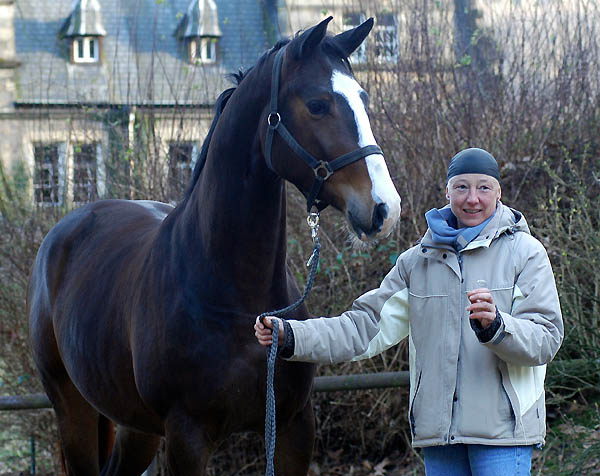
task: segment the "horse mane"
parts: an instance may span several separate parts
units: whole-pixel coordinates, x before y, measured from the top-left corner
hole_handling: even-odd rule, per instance
[[[214,107],[215,114],[207,135],[202,145],[200,153],[195,165],[191,179],[183,195],[183,200],[187,200],[190,196],[200,176],[207,158],[208,151],[212,136],[217,123],[232,94],[253,69],[262,65],[270,55],[276,52],[289,43],[292,39],[281,39],[272,48],[264,52],[254,65],[246,70],[240,69],[236,72],[230,73],[226,75],[227,79],[234,83],[234,87],[224,90],[218,97]],[[335,41],[332,41],[333,36],[328,36],[323,39],[322,44],[325,52],[336,57],[341,59],[352,74],[352,67],[346,55],[339,47]],[[302,31],[296,33],[297,37]]]
[[[213,133],[219,118],[221,115],[229,99],[237,87],[233,87],[227,89],[220,94],[214,106],[215,114],[207,135],[202,145],[200,153],[195,165],[191,179],[183,196],[183,200],[188,199],[192,193],[194,187],[198,180],[207,158],[208,150]]]
[[[291,41],[288,39],[278,41],[271,49],[264,52],[258,60],[257,63],[246,70],[240,69],[236,72],[227,74],[225,77],[234,83],[234,87],[224,90],[217,99],[214,108],[215,114],[207,135],[202,145],[200,153],[195,165],[191,179],[183,195],[183,201],[187,200],[190,196],[200,176],[207,158],[209,147],[214,130],[221,115],[232,94],[253,69],[265,62],[272,53],[277,51]]]

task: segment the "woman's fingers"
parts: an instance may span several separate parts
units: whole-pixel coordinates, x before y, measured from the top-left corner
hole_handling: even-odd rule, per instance
[[[473,303],[480,301],[485,301],[491,304],[494,304],[494,301],[490,291],[486,288],[478,288],[480,289],[475,289],[467,292],[467,296],[469,300]]]
[[[272,342],[272,325],[269,318],[265,316],[264,320],[264,324],[257,318],[254,325],[255,335],[259,343],[264,346],[269,346]],[[271,328],[265,327],[269,324]]]
[[[284,340],[284,332],[282,320],[276,317],[272,316],[265,316],[262,322],[258,317],[256,320],[254,325],[255,335],[259,343],[264,346],[270,346],[272,343],[272,338],[273,320],[276,319],[279,321],[279,325],[278,342],[280,346]]]

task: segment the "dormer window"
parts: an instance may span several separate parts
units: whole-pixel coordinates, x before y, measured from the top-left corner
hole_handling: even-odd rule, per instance
[[[101,44],[101,37],[105,36],[106,32],[102,24],[100,6],[97,0],[78,0],[75,5],[71,13],[63,25],[59,34],[59,38],[65,38],[71,41],[71,61],[74,63],[99,63],[101,56],[100,52]]]
[[[212,63],[216,62],[216,50],[217,38],[202,37],[204,38],[194,38],[189,40],[189,58],[191,63]]]
[[[99,61],[99,51],[100,47],[99,42],[99,38],[91,37],[78,37],[73,40],[73,62],[78,63],[95,63]]]
[[[218,44],[221,33],[219,26],[217,9],[214,0],[192,0],[189,5],[187,11],[179,25],[175,34],[179,40],[187,44],[188,61],[193,64],[209,64],[218,62]]]

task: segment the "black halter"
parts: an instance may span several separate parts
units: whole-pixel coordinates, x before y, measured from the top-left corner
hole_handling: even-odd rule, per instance
[[[316,198],[324,182],[336,171],[371,154],[383,154],[381,148],[376,145],[368,145],[336,158],[332,161],[318,160],[314,157],[295,140],[289,131],[284,125],[278,110],[279,81],[285,48],[283,46],[278,52],[274,60],[272,75],[272,80],[270,110],[267,120],[268,126],[266,138],[266,161],[269,168],[274,172],[271,157],[271,151],[274,134],[276,130],[291,149],[313,169],[315,175],[315,179],[307,198],[307,212],[315,205],[320,211],[328,205]]]

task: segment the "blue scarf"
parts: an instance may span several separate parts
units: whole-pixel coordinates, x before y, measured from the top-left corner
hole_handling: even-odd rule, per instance
[[[431,209],[425,215],[426,220],[431,231],[434,241],[452,246],[458,251],[462,250],[474,239],[480,234],[483,229],[495,215],[495,211],[490,217],[480,224],[472,227],[468,227],[458,228],[458,222],[450,207],[445,207],[441,209]]]

